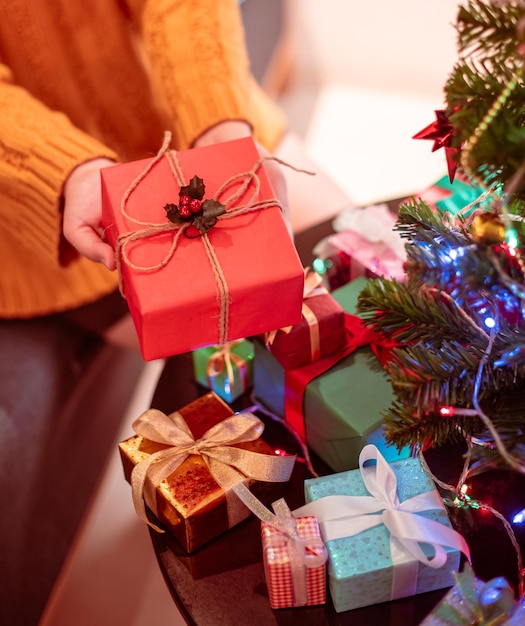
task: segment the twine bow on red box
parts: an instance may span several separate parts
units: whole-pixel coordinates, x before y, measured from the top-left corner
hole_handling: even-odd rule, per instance
[[[125,296],[122,281],[122,266],[124,265],[137,272],[152,272],[160,270],[168,264],[175,254],[180,237],[192,229],[194,238],[202,242],[215,279],[219,304],[218,335],[216,343],[223,344],[229,340],[228,331],[230,295],[226,278],[218,258],[209,237],[208,232],[216,222],[231,219],[249,212],[263,210],[270,207],[282,207],[278,199],[274,198],[259,201],[261,183],[258,172],[265,161],[272,160],[298,171],[309,173],[304,170],[300,170],[274,157],[263,157],[256,161],[250,170],[235,175],[226,180],[210,200],[227,208],[224,212],[214,210],[210,221],[200,220],[200,230],[195,229],[196,220],[172,222],[168,219],[162,223],[139,220],[128,212],[128,202],[133,193],[161,159],[166,159],[179,188],[187,186],[185,178],[178,161],[177,152],[169,149],[171,134],[167,132],[162,146],[158,153],[131,183],[122,196],[120,204],[120,212],[126,221],[141,228],[120,234],[116,241],[116,260],[121,293]],[[158,263],[145,266],[134,263],[130,257],[129,247],[132,243],[167,233],[172,233],[173,237],[169,247]],[[240,186],[231,195],[227,195],[228,190],[240,182]],[[238,206],[234,204],[249,194],[244,204]]]

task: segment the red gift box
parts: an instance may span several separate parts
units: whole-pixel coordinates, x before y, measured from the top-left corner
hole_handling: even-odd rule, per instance
[[[322,284],[322,277],[314,271],[307,271],[305,275],[304,297],[302,311],[302,318],[299,324],[280,329],[266,334],[264,338],[267,348],[279,362],[285,370],[293,370],[309,364],[327,356],[341,349],[346,343],[344,310]]]
[[[223,343],[300,322],[303,285],[303,269],[278,205],[272,201],[275,197],[253,140],[248,138],[181,152],[168,151],[153,158],[102,169],[103,218],[108,239],[116,250],[123,292],[127,300],[138,334],[144,359],[149,360],[187,352],[208,345]],[[214,199],[225,205],[226,212],[204,236],[195,236],[196,228],[186,230],[168,220],[165,206],[179,202],[179,190],[195,176],[202,178],[205,186],[205,199]]]
[[[296,517],[293,522],[293,530],[277,527],[265,521],[261,523],[264,569],[271,607],[275,609],[298,606],[308,606],[326,603],[326,563],[327,555],[326,548],[321,538],[317,518],[313,516]],[[274,509],[279,516],[279,507],[284,508],[284,514],[288,516],[287,505],[281,500],[273,504]]]

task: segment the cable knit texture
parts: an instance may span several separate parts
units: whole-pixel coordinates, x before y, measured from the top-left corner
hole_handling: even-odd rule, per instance
[[[66,264],[67,246],[61,235],[61,199],[64,182],[75,167],[91,158],[104,157],[125,161],[153,156],[161,145],[164,130],[172,130],[174,149],[186,149],[206,130],[223,120],[244,119],[252,126],[256,138],[271,151],[284,131],[285,118],[251,78],[243,34],[241,18],[236,0],[90,0],[86,3],[67,0],[9,0],[0,3],[0,263],[0,316],[6,318],[29,317],[61,311],[91,302],[115,289],[118,278],[100,265],[79,257]]]

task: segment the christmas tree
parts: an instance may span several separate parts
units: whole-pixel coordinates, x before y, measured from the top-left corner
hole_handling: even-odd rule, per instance
[[[466,438],[470,445],[471,462],[483,467],[505,466],[525,474],[525,240],[522,223],[525,212],[525,86],[523,78],[525,55],[525,1],[471,0],[459,8],[456,26],[459,55],[444,88],[444,109],[436,112],[436,121],[415,137],[434,140],[434,149],[445,148],[451,182],[457,175],[480,192],[477,200],[454,215],[437,211],[419,198],[413,198],[401,205],[396,228],[407,241],[406,283],[385,279],[374,279],[360,295],[359,307],[367,323],[397,342],[388,369],[396,399],[386,414],[387,440],[399,447],[407,445],[421,449]]]

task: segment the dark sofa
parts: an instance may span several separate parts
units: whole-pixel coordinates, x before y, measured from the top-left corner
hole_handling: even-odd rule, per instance
[[[12,626],[31,626],[37,624],[88,506],[103,475],[110,452],[115,445],[121,422],[144,365],[141,354],[105,344],[96,337],[69,324],[61,316],[24,321],[0,321],[0,496],[2,504],[0,519],[0,623]]]

